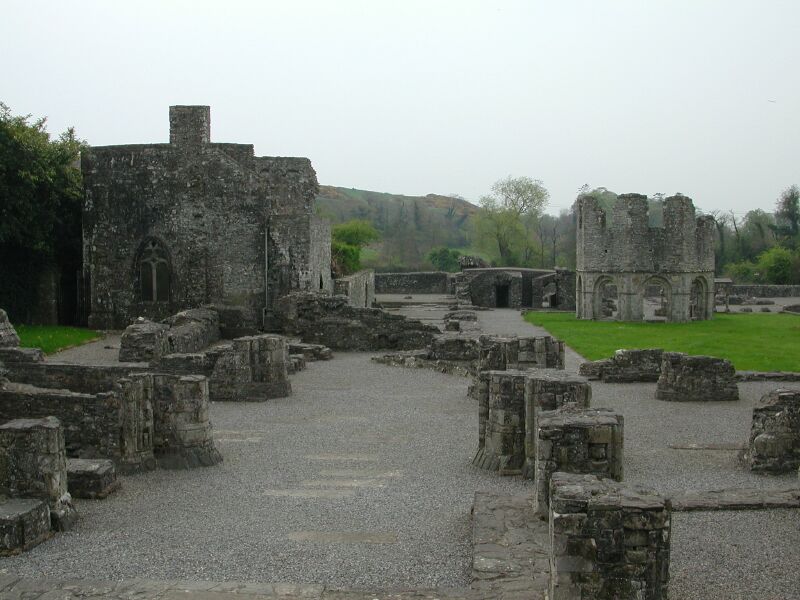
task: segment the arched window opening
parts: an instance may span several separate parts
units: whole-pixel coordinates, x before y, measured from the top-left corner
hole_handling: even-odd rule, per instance
[[[319,280],[319,288],[320,290],[324,290],[324,284],[323,277],[320,273]]]
[[[707,295],[705,283],[701,278],[696,278],[692,284],[690,298],[690,318],[693,320],[702,320],[706,319],[707,305]]]
[[[170,294],[170,270],[168,256],[164,246],[157,241],[151,239],[146,242],[140,254],[139,263],[139,276],[141,300],[145,302],[169,302]]]
[[[594,319],[599,320],[619,320],[619,297],[618,288],[616,282],[608,278],[604,278],[597,284],[594,296]]]
[[[654,277],[645,282],[642,295],[643,305],[643,317],[645,321],[658,321],[665,322],[670,320],[671,312],[671,289],[668,283],[660,278]]]

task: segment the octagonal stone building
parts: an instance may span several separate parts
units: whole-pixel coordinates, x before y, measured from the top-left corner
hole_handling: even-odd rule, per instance
[[[610,215],[591,197],[578,198],[576,293],[576,316],[581,319],[611,319],[623,321],[661,320],[671,322],[712,319],[714,310],[714,258],[713,217],[697,216],[691,199],[681,195],[666,198],[663,208],[663,226],[650,226],[647,197],[639,194],[619,195]]]
[[[210,106],[171,106],[169,110],[170,143],[89,147],[80,158],[85,192],[83,215],[84,270],[84,304],[88,306],[88,326],[100,329],[123,329],[139,315],[158,320],[181,310],[211,303],[241,307],[245,326],[261,328],[275,299],[295,290],[332,291],[329,223],[313,214],[313,203],[318,190],[317,177],[308,158],[256,157],[253,145],[210,142]]]

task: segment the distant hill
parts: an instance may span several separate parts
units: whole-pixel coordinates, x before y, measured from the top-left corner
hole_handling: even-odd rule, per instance
[[[410,196],[330,186],[320,186],[320,192],[316,199],[316,209],[318,214],[335,224],[354,219],[363,219],[369,221],[381,232],[382,240],[366,253],[364,264],[382,269],[402,269],[431,268],[424,258],[430,249],[437,246],[460,248],[468,246],[468,220],[479,208],[464,199],[433,194],[422,196]]]

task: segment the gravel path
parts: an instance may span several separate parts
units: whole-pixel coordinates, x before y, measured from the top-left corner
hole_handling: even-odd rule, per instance
[[[82,518],[76,531],[59,535],[21,556],[4,559],[0,567],[21,575],[65,577],[238,580],[264,582],[326,583],[338,587],[368,586],[377,589],[395,586],[467,586],[472,553],[470,512],[476,490],[518,493],[530,489],[530,483],[515,478],[500,478],[469,465],[477,442],[477,410],[465,396],[468,379],[427,371],[395,368],[372,363],[367,354],[337,353],[335,360],[314,363],[291,379],[295,393],[289,398],[254,404],[215,403],[211,410],[217,444],[225,459],[221,466],[184,472],[158,471],[124,479],[122,491],[104,501],[76,501]]]

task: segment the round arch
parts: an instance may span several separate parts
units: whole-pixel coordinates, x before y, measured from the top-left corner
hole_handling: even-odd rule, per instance
[[[595,281],[592,296],[592,318],[595,320],[619,320],[619,284],[616,278],[608,275],[602,275]],[[613,292],[610,288],[614,287]]]
[[[646,278],[642,283],[639,296],[642,306],[642,313],[644,320],[658,320],[671,321],[673,304],[672,299],[672,286],[668,279],[661,275],[655,274]],[[661,294],[657,297],[649,293],[648,288],[652,288],[656,286],[661,287]]]
[[[143,240],[136,254],[134,266],[134,279],[137,292],[136,297],[143,302],[169,302],[171,298],[172,276],[172,261],[168,250],[163,241],[158,238],[150,236]]]

